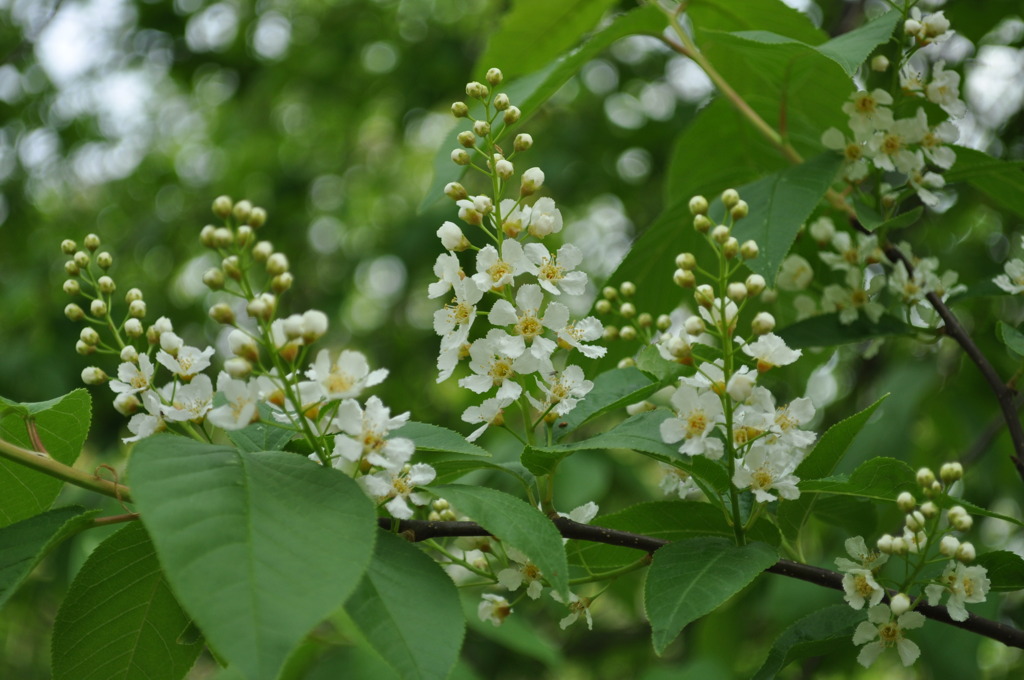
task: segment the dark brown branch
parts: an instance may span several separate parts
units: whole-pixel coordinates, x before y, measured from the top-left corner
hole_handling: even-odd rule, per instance
[[[652,553],[671,542],[659,538],[591,525],[579,523],[564,517],[556,517],[552,521],[563,537],[637,549]],[[1024,649],[1024,632],[1008,625],[971,614],[966,621],[959,622],[951,620],[945,607],[922,604],[915,609],[928,618],[960,628],[995,640],[1009,646]],[[413,542],[442,537],[475,536],[486,536],[490,534],[476,522],[451,522],[415,520],[399,520],[397,524],[397,532]],[[800,580],[842,592],[842,574],[826,569],[782,559],[767,569],[767,572]],[[378,524],[381,529],[392,530],[393,520],[387,518],[378,518]]]

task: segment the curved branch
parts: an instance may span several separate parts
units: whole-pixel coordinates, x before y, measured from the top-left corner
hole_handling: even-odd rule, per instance
[[[551,520],[564,538],[574,539],[642,550],[652,553],[671,542],[664,539],[597,526],[578,523],[568,518],[558,516]],[[967,620],[961,622],[952,620],[945,607],[922,604],[915,609],[928,618],[990,638],[1009,646],[1024,649],[1024,632],[1006,624],[970,614]],[[415,520],[399,520],[397,531],[412,543],[436,537],[489,536],[489,532],[477,523],[465,521],[451,522]],[[765,571],[775,574],[804,581],[843,592],[842,574],[826,569],[788,560],[782,559]],[[388,518],[378,518],[378,524],[381,529],[391,531],[393,519]]]

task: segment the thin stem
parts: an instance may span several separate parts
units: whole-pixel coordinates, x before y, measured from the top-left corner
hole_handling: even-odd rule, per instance
[[[126,486],[99,477],[77,469],[60,462],[47,455],[25,449],[0,438],[0,456],[7,459],[68,483],[126,502],[132,502],[130,489]]]

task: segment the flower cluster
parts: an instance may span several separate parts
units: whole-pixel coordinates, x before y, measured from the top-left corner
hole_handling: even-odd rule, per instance
[[[113,317],[115,284],[108,274],[97,277],[91,268],[91,256],[67,239],[61,249],[73,257],[65,267],[71,278],[63,284],[66,292],[91,299],[88,314],[75,302],[65,308],[69,319],[90,323],[81,333],[79,352],[116,354],[121,362],[112,380],[98,366],[85,369],[82,379],[89,384],[110,383],[116,409],[129,418],[127,442],[134,442],[166,429],[202,440],[211,439],[213,428],[234,432],[260,421],[307,440],[314,460],[337,467],[356,478],[366,493],[399,519],[414,514],[409,504],[426,505],[427,497],[414,489],[434,480],[435,470],[425,463],[409,464],[415,448],[411,440],[389,435],[408,420],[408,413],[392,417],[388,408],[374,395],[360,405],[362,391],[380,383],[387,375],[386,369],[371,370],[365,355],[347,349],[335,355],[324,349],[311,358],[310,347],[328,331],[328,317],[316,309],[278,318],[279,296],[291,287],[294,280],[286,256],[255,234],[267,219],[264,209],[223,196],[214,201],[213,213],[225,221],[221,226],[207,225],[200,233],[200,241],[220,258],[220,265],[205,272],[203,282],[222,299],[210,307],[210,317],[230,330],[225,335],[229,355],[214,382],[205,372],[212,367],[214,348],[188,345],[174,330],[171,320],[162,316],[146,329],[141,325],[147,310],[140,291],[132,288],[125,297],[128,309],[120,321]],[[94,261],[104,271],[112,265],[111,255],[99,252]],[[96,251],[100,240],[92,234],[85,239],[87,251]],[[97,327],[108,332],[113,340],[104,343]]]
[[[923,626],[924,616],[913,610],[924,598],[934,607],[946,597],[946,609],[953,621],[965,621],[969,616],[964,604],[984,602],[990,585],[986,569],[978,565],[969,566],[975,558],[974,545],[953,534],[968,531],[973,525],[972,517],[961,505],[953,505],[943,514],[937,501],[963,476],[962,466],[956,462],[942,465],[938,479],[931,469],[923,468],[916,474],[922,495],[929,499],[920,504],[912,493],[905,491],[899,494],[895,503],[905,515],[903,530],[899,535],[884,534],[878,539],[875,550],[869,550],[864,539],[859,536],[848,539],[845,546],[851,559],[838,558],[834,561],[843,575],[844,600],[854,609],[868,608],[868,620],[858,625],[853,638],[854,645],[863,645],[857,661],[868,667],[886,648],[895,647],[903,664],[909,666],[921,654],[918,646],[904,636],[904,631]],[[898,557],[906,562],[903,580],[885,579],[880,574],[891,557]],[[928,579],[926,566],[944,562],[946,566],[940,575]],[[923,586],[922,592],[913,598],[909,594],[913,586]]]
[[[567,362],[574,351],[587,358],[603,357],[606,349],[591,343],[601,338],[605,329],[594,316],[575,320],[565,299],[584,295],[589,277],[578,268],[582,260],[581,251],[569,242],[554,249],[545,242],[562,230],[563,218],[552,198],[535,196],[546,178],[540,168],[532,167],[522,172],[516,184],[514,160],[534,144],[530,134],[517,134],[506,156],[498,142],[522,114],[503,93],[492,94],[490,88],[502,83],[502,73],[494,68],[487,72],[487,85],[477,82],[467,83],[466,94],[478,102],[473,110],[464,101],[452,104],[453,115],[473,121],[472,129],[458,133],[459,148],[452,152],[452,160],[489,178],[490,192],[471,196],[460,182],[451,182],[444,191],[457,204],[459,219],[484,237],[485,244],[477,247],[456,223],[447,221],[436,232],[445,250],[434,263],[435,282],[427,289],[430,298],[448,298],[446,305],[434,314],[434,330],[441,337],[438,361],[438,383],[450,378],[464,361],[467,365],[458,385],[485,397],[482,403],[465,409],[463,420],[478,427],[468,438],[475,441],[490,425],[504,425],[504,410],[517,401],[525,410],[531,405],[537,415],[534,425],[564,417],[593,387],[579,366]],[[474,251],[473,267],[467,267],[457,253]],[[488,327],[481,330],[476,322],[479,315],[486,316]],[[493,300],[486,311],[481,310],[485,300]],[[516,188],[516,197],[504,198]]]
[[[1024,259],[1017,258],[1013,258],[1004,263],[1004,273],[995,277],[993,281],[998,287],[1007,293],[1014,295],[1024,293]],[[1024,236],[1021,241],[1024,248]]]
[[[736,335],[737,322],[749,299],[765,290],[765,280],[759,274],[750,274],[742,281],[730,281],[745,261],[758,255],[757,243],[750,241],[740,244],[732,234],[732,223],[748,214],[747,204],[731,189],[723,193],[722,202],[728,212],[725,224],[715,225],[708,215],[708,201],[699,195],[689,201],[695,228],[703,234],[717,254],[718,275],[703,269],[692,252],[679,254],[674,280],[683,287],[693,287],[698,314],[688,317],[677,332],[666,331],[658,338],[657,347],[663,359],[696,367],[695,375],[682,378],[670,400],[674,415],[661,422],[660,430],[663,441],[676,445],[683,456],[702,456],[715,461],[723,460],[735,489],[748,490],[759,504],[799,497],[798,478],[793,474],[816,436],[803,428],[814,416],[814,407],[808,398],[799,398],[784,406],[777,406],[773,393],[757,383],[758,376],[775,367],[792,364],[802,353],[787,346],[783,339],[772,332],[776,321],[767,311],[756,314],[751,321],[751,336],[745,339]],[[672,474],[664,488],[683,497],[693,492],[699,481],[692,475]],[[705,334],[719,340],[722,356],[714,359],[704,355],[709,348],[697,343]],[[698,273],[714,280],[718,285],[696,284]]]

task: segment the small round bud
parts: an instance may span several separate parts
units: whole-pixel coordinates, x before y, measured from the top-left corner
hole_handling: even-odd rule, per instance
[[[711,308],[715,297],[713,288],[707,284],[701,284],[695,289],[694,298],[696,303],[706,308]]]
[[[721,200],[727,209],[730,209],[739,203],[740,197],[738,193],[735,189],[730,188],[724,191],[721,196]]]
[[[881,553],[886,554],[891,554],[893,551],[893,536],[886,533],[881,536],[876,542],[876,546]]]
[[[82,381],[87,385],[99,385],[105,383],[108,379],[107,374],[101,369],[95,366],[91,366],[84,369],[81,374]]]
[[[245,379],[252,373],[253,367],[249,361],[241,357],[233,357],[226,360],[223,366],[225,371],[231,377],[235,379]]]
[[[214,247],[214,236],[216,229],[216,227],[212,225],[206,225],[201,230],[199,236],[200,243],[205,247],[212,248]]]
[[[120,393],[115,398],[113,404],[115,409],[122,415],[126,417],[134,415],[143,405],[135,394],[125,393]]]
[[[507,160],[503,159],[498,161],[494,165],[495,173],[503,180],[507,180],[514,174],[514,167],[512,163]]]
[[[942,487],[940,482],[937,480],[932,482],[931,486],[926,490],[926,494],[930,496],[936,496],[942,492]]]
[[[119,357],[122,362],[138,363],[138,352],[134,346],[130,345],[126,345],[119,353]]]
[[[613,341],[617,339],[619,335],[619,331],[617,327],[609,325],[604,327],[603,334],[603,339],[606,341]]]
[[[69,276],[79,276],[81,268],[76,263],[73,259],[65,262],[65,273]]]
[[[602,295],[605,299],[609,300],[613,300],[617,299],[619,294],[617,289],[611,286],[607,286],[602,289]]]
[[[748,295],[755,296],[764,291],[766,284],[764,277],[758,274],[750,274],[745,281],[745,285],[747,289]]]
[[[707,233],[713,225],[713,222],[705,215],[698,215],[694,217],[693,222],[694,229],[700,233]]]
[[[958,538],[948,535],[942,538],[939,545],[939,550],[941,554],[947,557],[953,557],[956,553],[961,544]]]
[[[492,67],[486,72],[485,79],[493,86],[495,86],[502,82],[503,78],[503,74],[501,70],[497,68]]]
[[[218,218],[225,219],[231,215],[233,207],[233,201],[228,195],[221,195],[214,200],[212,204],[212,211]]]
[[[519,108],[513,105],[506,109],[503,116],[503,120],[506,125],[511,125],[517,122],[521,116],[521,112]]]
[[[260,241],[253,246],[252,253],[253,260],[257,262],[266,262],[273,253],[273,247],[270,241]]]
[[[759,247],[754,240],[747,240],[740,245],[740,252],[744,260],[748,260],[756,258],[759,253]]]
[[[469,112],[469,108],[463,101],[457,101],[452,103],[451,107],[451,111],[453,115],[457,118],[463,118],[468,116]]]
[[[680,269],[676,269],[673,275],[673,282],[677,285],[683,288],[692,288],[696,283],[696,278],[693,272],[689,270]]]
[[[778,291],[775,289],[766,289],[762,293],[760,298],[764,303],[770,304],[776,302],[778,295]]]
[[[634,283],[630,281],[623,281],[619,287],[619,291],[623,297],[633,297],[636,293],[636,287]]]
[[[100,337],[98,332],[90,326],[85,326],[80,333],[80,340],[85,343],[91,345],[97,345],[100,341]]]
[[[917,503],[915,498],[911,493],[904,491],[899,494],[896,500],[896,503],[900,510],[904,512],[911,512],[916,507]]]
[[[632,318],[636,315],[637,311],[634,305],[629,302],[625,302],[620,306],[619,311],[620,315],[628,319]]]
[[[212,241],[214,247],[221,249],[229,248],[234,242],[234,234],[228,227],[219,227],[214,230]]]
[[[645,312],[638,315],[637,320],[637,325],[642,328],[650,328],[653,324],[653,316],[649,313]]]
[[[705,332],[706,326],[702,318],[696,315],[688,317],[684,323],[684,328],[687,334],[694,336],[698,336]]]
[[[144,334],[144,329],[140,320],[136,318],[130,318],[124,322],[124,330],[129,337],[134,339],[140,337]]]
[[[266,223],[267,217],[267,213],[265,209],[261,207],[253,207],[249,215],[247,222],[248,226],[250,226],[254,229],[258,229]]]
[[[745,284],[738,282],[732,282],[728,284],[726,291],[727,297],[735,302],[739,303],[746,299],[747,293],[747,289]]]
[[[465,149],[458,148],[452,151],[451,154],[451,160],[458,165],[469,165],[471,161],[471,157]]]
[[[677,254],[675,261],[676,266],[681,269],[688,270],[693,270],[696,266],[696,259],[693,253],[687,252]]]
[[[903,593],[898,593],[890,598],[890,608],[894,616],[899,616],[905,613],[910,609],[911,601],[907,595]]]
[[[960,531],[968,531],[973,525],[973,517],[964,511],[964,512],[950,517],[950,522],[954,528]]]
[[[636,328],[632,326],[628,325],[621,328],[619,332],[619,336],[622,340],[629,341],[635,340],[638,334]]]
[[[479,99],[485,99],[489,94],[489,88],[485,85],[476,81],[467,83],[465,91],[468,97]]]
[[[730,214],[733,220],[738,220],[746,217],[749,213],[749,206],[745,201],[739,200],[730,210]]]
[[[302,314],[303,324],[303,331],[302,338],[306,344],[311,344],[323,336],[327,332],[329,324],[328,318],[326,314],[318,310],[308,310]]]
[[[116,291],[116,285],[113,279],[109,276],[101,276],[97,281],[97,287],[100,292],[109,295]]]
[[[284,273],[289,270],[289,263],[287,257],[282,253],[278,252],[273,254],[267,259],[266,266],[266,270],[269,275],[276,276]]]
[[[917,483],[923,488],[930,487],[935,480],[936,479],[933,471],[930,468],[924,467],[917,470],[916,477]]]
[[[722,245],[723,253],[728,259],[734,259],[739,253],[740,249],[740,245],[738,241],[735,237],[730,236]]]
[[[907,514],[905,518],[905,524],[907,528],[914,532],[917,532],[923,530],[925,525],[925,517],[920,511],[916,510]]]
[[[759,336],[764,335],[773,331],[776,324],[774,317],[770,313],[762,311],[756,314],[751,324],[753,333]]]
[[[75,344],[75,350],[77,354],[85,356],[94,353],[96,350],[96,346],[86,343],[81,340],[77,340]]]
[[[617,368],[624,368],[635,367],[636,363],[634,358],[630,357],[626,357],[617,362]]]
[[[709,208],[708,200],[704,196],[698,195],[694,195],[689,202],[689,209],[692,215],[696,216],[699,215],[706,215]]]
[[[720,224],[715,226],[711,231],[711,236],[714,241],[720,244],[724,244],[731,236],[731,231],[728,226]]]
[[[955,553],[954,557],[958,560],[965,563],[973,562],[976,557],[976,551],[972,543],[966,541],[961,543]]]
[[[77,251],[73,257],[74,263],[80,268],[85,268],[90,264],[91,259],[88,253],[80,250],[81,251]]]
[[[81,307],[75,303],[66,304],[64,311],[66,317],[73,322],[81,321],[85,318],[85,314]]]
[[[450,182],[445,186],[444,191],[445,195],[456,201],[465,199],[468,197],[468,193],[463,185],[458,182]]]
[[[940,477],[945,485],[949,485],[957,481],[963,477],[963,466],[958,462],[944,463],[940,468]]]
[[[438,498],[431,502],[431,507],[435,510],[439,512],[451,508],[449,503],[446,499]]]
[[[238,256],[234,255],[229,256],[224,258],[221,263],[221,268],[225,275],[236,280],[240,280],[242,276],[242,272]]]
[[[655,323],[655,327],[660,331],[666,331],[672,326],[672,321],[670,316],[666,314],[660,314],[657,318]]]
[[[510,105],[510,101],[508,96],[504,93],[499,93],[493,98],[492,103],[497,111],[503,111],[507,109]]]
[[[96,263],[100,268],[105,270],[111,267],[113,263],[113,259],[111,253],[104,251],[97,254],[96,259]]]
[[[931,501],[927,501],[920,506],[920,510],[924,517],[930,519],[936,517],[939,513],[939,507],[935,503]]]
[[[64,292],[69,295],[74,296],[80,294],[81,290],[80,284],[77,280],[69,279],[64,282],[63,287]]]
[[[533,140],[532,136],[526,133],[521,133],[516,136],[513,145],[514,150],[517,152],[525,151],[531,148],[533,144]]]
[[[545,175],[541,169],[537,167],[531,167],[522,174],[520,191],[521,195],[526,196],[533,194],[542,186],[545,179]]]
[[[253,207],[250,201],[246,200],[242,200],[234,205],[232,213],[239,223],[245,223],[250,215]]]
[[[914,19],[907,19],[904,24],[904,30],[907,35],[912,36],[916,36],[922,32],[922,27],[920,22]]]
[[[870,62],[870,66],[873,71],[880,72],[886,71],[889,67],[890,63],[888,58],[884,55],[879,54],[873,57]]]
[[[485,121],[481,120],[475,122],[473,126],[473,133],[477,136],[481,137],[485,137],[491,132],[491,128],[489,123]]]
[[[476,137],[473,131],[469,130],[461,131],[457,136],[457,140],[463,147],[472,148],[476,145]]]
[[[218,303],[209,308],[209,316],[216,322],[226,325],[232,325],[235,321],[235,315],[230,305],[223,303]]]
[[[211,268],[204,273],[202,280],[205,285],[212,290],[219,290],[223,288],[225,281],[224,272],[217,268]]]
[[[103,300],[95,299],[90,304],[90,310],[93,315],[97,317],[105,317],[108,312],[107,304]]]
[[[811,223],[808,228],[809,233],[819,246],[823,247],[829,244],[835,236],[836,231],[834,223],[829,217],[823,216]]]
[[[293,275],[289,272],[285,272],[273,277],[271,281],[271,288],[275,293],[280,294],[288,290],[292,287],[294,280]]]
[[[609,313],[611,310],[612,306],[610,301],[606,299],[599,299],[595,304],[595,311],[599,314],[603,315]]]
[[[249,225],[242,225],[237,228],[234,241],[237,246],[244,247],[251,242],[254,236],[254,229]]]
[[[897,536],[892,538],[891,543],[891,548],[890,553],[897,555],[906,555],[909,551],[909,546],[907,540],[902,536]]]
[[[74,240],[68,239],[64,239],[61,243],[61,250],[63,254],[70,256],[74,254],[77,250],[77,245]]]
[[[126,292],[125,297],[125,302],[129,304],[136,300],[143,300],[143,293],[139,288],[133,287]]]
[[[91,251],[95,251],[100,247],[101,243],[99,236],[93,233],[90,233],[85,237],[83,242],[85,247]]]

